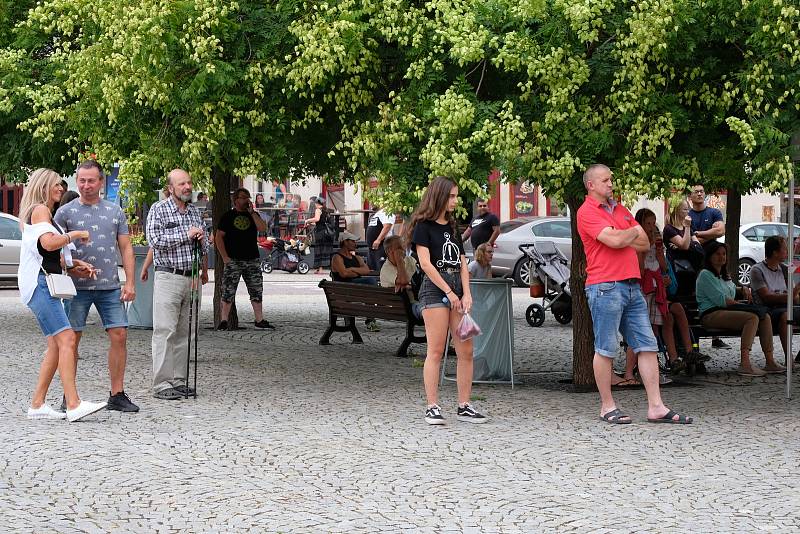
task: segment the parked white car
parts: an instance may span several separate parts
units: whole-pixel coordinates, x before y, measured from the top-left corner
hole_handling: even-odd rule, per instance
[[[788,238],[788,224],[784,223],[764,222],[741,224],[739,231],[739,260],[737,277],[740,284],[749,285],[750,281],[750,273],[752,266],[765,259],[765,242],[768,237],[777,235]],[[794,237],[800,236],[800,227],[795,226]],[[724,237],[718,240],[724,242]]]
[[[552,242],[563,252],[567,259],[571,259],[571,229],[569,217],[545,216],[530,216],[517,218],[501,223],[492,262],[492,275],[498,277],[509,277],[513,278],[517,286],[526,287],[530,286],[530,277],[531,263],[518,248],[520,244],[548,241]],[[468,241],[464,246],[468,257],[472,258],[472,248]]]
[[[22,236],[22,232],[19,226],[19,219],[9,214],[0,213],[0,281],[12,281],[16,284],[20,253]]]

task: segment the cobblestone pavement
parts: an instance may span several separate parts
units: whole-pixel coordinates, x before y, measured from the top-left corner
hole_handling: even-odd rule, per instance
[[[476,404],[492,418],[489,424],[473,426],[455,421],[455,385],[446,382],[441,393],[449,425],[435,428],[424,425],[420,367],[392,355],[404,333],[401,326],[382,321],[380,333],[363,332],[364,345],[350,345],[343,334],[334,335],[332,347],[316,345],[327,317],[324,296],[315,285],[320,277],[272,274],[265,284],[267,318],[277,325],[276,331],[255,331],[245,297],[240,297],[242,315],[251,328],[234,332],[202,331],[198,400],[163,402],[150,397],[150,331],[130,331],[127,391],[142,408],[139,414],[104,412],[81,423],[27,421],[25,414],[44,345],[32,314],[20,305],[16,290],[0,289],[0,382],[0,514],[3,531],[24,532],[377,532],[756,532],[796,532],[800,525],[800,454],[800,388],[794,387],[795,400],[785,401],[783,376],[743,380],[730,373],[737,364],[736,350],[705,350],[714,356],[709,377],[686,386],[665,388],[665,401],[697,418],[692,426],[647,425],[644,390],[617,392],[618,403],[635,417],[634,425],[616,426],[598,422],[598,396],[571,392],[558,381],[568,378],[571,365],[571,327],[557,324],[549,314],[543,327],[535,329],[525,323],[524,310],[531,301],[522,290],[515,290],[517,386],[476,385]],[[107,390],[105,337],[95,317],[80,349],[79,388],[85,399],[100,400]],[[202,321],[210,325],[210,290],[207,286]],[[48,398],[54,405],[61,397],[57,379]]]

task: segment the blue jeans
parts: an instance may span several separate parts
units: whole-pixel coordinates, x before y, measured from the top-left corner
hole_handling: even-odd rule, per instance
[[[44,273],[38,274],[38,282],[31,299],[28,303],[28,307],[32,310],[44,335],[49,337],[71,328],[61,300],[50,295]]]
[[[85,328],[86,320],[91,306],[93,303],[106,330],[114,328],[128,328],[127,316],[123,302],[120,299],[122,291],[118,288],[109,290],[78,290],[76,295],[72,300],[69,311],[69,320],[74,330],[80,332]]]
[[[604,282],[586,286],[585,290],[589,303],[593,323],[595,352],[603,357],[615,358],[619,348],[618,332],[620,333],[634,353],[658,351],[658,345],[650,323],[647,304],[641,292],[638,280],[631,279],[614,282]]]

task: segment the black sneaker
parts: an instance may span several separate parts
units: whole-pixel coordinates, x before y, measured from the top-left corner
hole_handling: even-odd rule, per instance
[[[262,320],[254,323],[255,328],[270,329],[275,329],[275,328],[272,324],[267,321],[263,319]]]
[[[712,347],[715,348],[725,349],[729,349],[732,347],[720,339],[716,338],[712,340]]]
[[[458,420],[473,423],[485,423],[488,419],[483,415],[474,410],[469,403],[463,407],[459,407],[457,412],[457,416]]]
[[[107,403],[107,409],[110,410],[133,413],[139,411],[139,407],[133,403],[124,391],[120,391],[119,393],[109,396]]]
[[[427,424],[434,425],[445,425],[445,420],[441,413],[441,409],[438,405],[434,405],[426,409],[425,416],[425,420]]]
[[[226,320],[222,320],[217,327],[217,330],[228,330],[228,321]]]

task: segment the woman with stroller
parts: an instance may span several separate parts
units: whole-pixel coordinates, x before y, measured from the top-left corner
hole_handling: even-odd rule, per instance
[[[696,289],[698,308],[703,326],[710,329],[741,330],[740,366],[737,371],[740,376],[757,377],[772,373],[783,373],[786,369],[775,362],[773,354],[773,335],[771,319],[767,309],[752,304],[752,295],[750,289],[745,287],[736,288],[727,271],[727,249],[725,244],[712,240],[707,244],[704,266],[697,279]],[[767,363],[763,370],[753,366],[750,359],[750,353],[756,332]],[[737,302],[737,297],[747,303]]]
[[[52,221],[52,214],[63,193],[60,176],[50,169],[38,169],[31,174],[21,200],[19,215],[23,233],[18,274],[18,283],[22,302],[32,310],[47,341],[47,348],[41,365],[30,408],[26,414],[29,419],[67,419],[72,423],[106,407],[106,402],[94,403],[80,400],[76,384],[75,335],[60,299],[52,296],[48,288],[46,274],[62,274],[65,260],[62,254],[74,240],[89,240],[89,231],[75,230],[66,233]],[[46,394],[57,369],[59,373],[67,406],[66,414],[56,411],[46,403]],[[65,264],[74,276],[87,278],[93,275],[95,269],[89,264],[76,259]],[[69,253],[64,252],[70,260]]]
[[[441,362],[449,329],[455,332],[464,314],[469,312],[472,306],[467,265],[462,242],[453,215],[458,199],[458,186],[449,178],[438,176],[431,181],[411,218],[407,231],[408,240],[416,250],[420,266],[424,274],[419,296],[427,339],[427,354],[423,371],[427,404],[424,421],[432,425],[446,424],[438,402],[438,385]],[[487,418],[476,411],[469,403],[473,376],[473,340],[462,341],[456,335],[452,339],[457,356],[457,379],[458,401],[457,416],[460,421],[483,423]]]
[[[330,235],[330,230],[328,221],[329,215],[329,211],[325,206],[325,198],[321,196],[314,199],[315,207],[314,216],[306,221],[307,228],[311,225],[313,229],[314,243],[313,241],[314,251],[313,267],[315,270],[315,274],[321,274],[323,265],[329,265],[333,249],[334,236]]]

